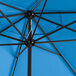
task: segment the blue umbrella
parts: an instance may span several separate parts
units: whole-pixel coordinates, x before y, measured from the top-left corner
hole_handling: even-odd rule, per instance
[[[76,13],[75,8],[75,0],[61,0],[63,1],[59,0],[32,0],[34,1],[26,0],[12,0],[14,1],[6,0],[0,0],[0,76],[76,76],[76,50],[75,52],[76,46],[76,28],[75,24],[76,22],[75,17]]]

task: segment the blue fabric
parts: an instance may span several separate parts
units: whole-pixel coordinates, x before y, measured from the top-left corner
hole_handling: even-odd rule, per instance
[[[56,55],[48,52],[44,50],[38,48],[34,46],[32,49],[32,76],[76,76],[69,67],[66,63],[62,58],[62,57]],[[0,46],[0,76],[12,76],[12,73],[16,59],[16,55],[18,54],[19,46]],[[66,42],[54,43],[58,49],[65,58],[67,61],[71,66],[74,70],[76,73],[76,41],[72,41],[74,42]],[[75,11],[76,7],[76,0],[48,0],[46,6],[44,10],[45,12],[50,11],[50,12],[63,11]],[[11,0],[0,0],[0,2],[3,2],[12,6],[25,10],[31,10],[36,4],[39,0]],[[20,56],[18,60],[18,61],[14,76],[27,76],[27,64],[28,66],[27,59],[28,55],[27,54],[27,48]],[[65,28],[53,34],[49,35],[50,39],[53,40],[65,40],[76,39],[76,33]],[[45,31],[47,33],[51,32],[61,27],[59,26],[58,28],[58,26],[54,24],[41,19],[39,23],[41,26]],[[11,15],[23,13],[23,12],[6,6],[1,4],[0,5],[0,10],[6,15]],[[62,22],[63,26],[64,26],[76,20],[76,14],[61,14],[62,20]],[[9,29],[1,33],[3,34],[14,37],[20,39],[22,39],[21,35],[12,27],[9,28]],[[61,24],[60,18],[60,14],[46,14],[41,16],[57,23]],[[15,25],[20,31],[21,32],[23,33],[25,27],[27,22],[27,19],[25,18],[16,24]],[[0,31],[10,25],[10,23],[4,18],[0,18]],[[58,53],[54,46],[50,43],[48,44],[37,44],[40,46],[50,50],[54,52]],[[6,38],[2,36],[0,36],[0,44],[3,43],[17,43],[18,41]],[[43,33],[38,27],[36,31],[36,34],[42,34],[42,35],[36,35],[35,34],[34,39],[40,38],[39,37],[43,36]],[[39,5],[34,11],[35,12],[40,12],[44,3],[45,0],[42,0],[42,1]],[[23,17],[24,16],[17,16],[13,17],[9,17],[9,18],[13,23]],[[76,23],[73,24],[67,27],[74,29],[75,31],[76,29]],[[36,24],[33,19],[32,22],[32,30],[34,30]],[[46,38],[44,38],[39,41],[48,41],[48,39]],[[28,30],[27,29],[25,37],[27,37]],[[35,19],[38,20],[37,16]],[[1,16],[2,16],[1,12],[0,15]],[[25,46],[22,47],[22,48],[23,49]]]

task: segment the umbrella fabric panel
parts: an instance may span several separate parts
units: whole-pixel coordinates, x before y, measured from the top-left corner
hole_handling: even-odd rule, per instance
[[[75,53],[76,53],[75,50],[76,47],[75,46],[76,42],[69,42],[65,43],[60,43],[56,44],[56,45],[60,51],[69,63],[76,72],[76,66],[75,68],[76,64]],[[59,46],[60,46],[60,47],[59,48]]]
[[[6,19],[2,18],[0,18],[0,28],[1,26],[0,30],[1,30],[10,25],[10,24]],[[6,25],[6,23],[7,23],[7,24]]]
[[[31,8],[36,5],[36,3],[40,0],[31,0],[33,1],[28,0],[24,1],[26,0],[17,0],[19,1],[15,0],[12,1],[8,0],[0,0],[0,1],[8,4],[19,8],[23,10],[27,10]]]
[[[58,53],[51,43],[47,44],[48,45],[44,44],[39,44],[40,46],[45,47],[45,48],[54,52]],[[38,26],[35,33],[34,38],[34,40],[44,35],[42,31],[39,27],[40,26]],[[35,21],[33,19],[32,23],[32,27],[34,28],[32,30],[33,32],[36,25]],[[48,41],[47,37],[45,38],[44,38],[38,41]],[[45,27],[41,25],[42,29],[43,28]],[[46,26],[46,25],[45,24],[45,26]],[[46,30],[46,29],[45,28],[45,30]]]
[[[71,31],[64,28],[64,29],[57,31],[57,32],[50,35],[48,36],[53,40],[66,40],[75,39],[76,37],[76,33]]]
[[[40,76],[44,76],[42,75],[46,76],[48,73],[48,76],[52,75],[54,76],[56,75],[61,76],[63,73],[63,76],[74,76],[74,73],[72,71],[61,57],[57,55],[55,55],[49,52],[45,51],[43,51],[35,47],[34,50],[32,48],[32,75],[37,76],[37,75]],[[41,19],[39,23],[40,25],[43,29],[45,32],[46,33],[52,32],[62,27],[62,25],[64,26],[69,23],[75,20],[75,13],[74,15],[68,14],[70,15],[56,14],[57,15],[52,14],[50,15],[42,15]],[[18,11],[14,9],[12,9],[8,7],[1,4],[0,7],[2,7],[1,9],[4,14],[7,15],[24,13],[25,15],[25,11],[28,9],[32,9],[35,4],[39,0],[33,1],[26,0],[28,1],[25,2],[24,0],[14,1],[6,0],[2,1],[2,0],[0,1],[16,7],[22,9],[21,11]],[[58,49],[64,57],[74,70],[75,72],[76,70],[76,66],[75,68],[76,63],[75,58],[75,42],[69,42],[65,43],[54,43]],[[65,1],[67,2],[63,1],[61,2],[60,0],[54,1],[54,0],[52,1],[48,0],[45,8],[45,12],[48,11],[67,11],[65,10],[70,11],[68,10],[72,11],[75,7],[75,0],[73,1],[69,0],[71,1]],[[73,28],[76,29],[72,26],[69,26],[67,27],[71,29],[67,29],[67,28],[61,30],[61,31],[56,32],[48,37],[53,40],[62,40],[71,39],[75,39],[76,35],[75,37],[75,30],[73,30]],[[18,76],[27,74],[27,53],[28,52],[24,52],[19,58],[15,73],[14,75]],[[17,29],[18,28],[22,34],[23,30],[24,32],[24,28],[27,22],[28,21],[24,19],[24,20],[21,21],[15,25]],[[43,47],[47,49],[52,50],[52,52],[54,52],[58,54],[59,54],[54,46],[50,43],[48,44],[41,44],[37,46]],[[38,38],[43,36],[44,34],[40,28],[40,27],[37,27],[37,29],[35,33],[36,34],[42,34],[40,35],[34,35],[34,39]],[[16,38],[22,39],[21,35],[17,34],[17,35],[13,33],[12,34],[9,32],[7,33],[8,30],[2,33],[10,36],[14,35],[12,36],[14,37],[18,37]],[[43,6],[44,0],[43,0],[40,5],[36,8],[35,12],[38,11],[40,11]],[[32,32],[34,32],[35,24],[38,22],[35,21],[33,19],[32,25],[33,23],[32,27],[32,29],[33,27]],[[13,32],[17,33],[16,28],[15,30],[13,27],[9,28],[9,30],[11,30],[11,28]],[[18,54],[17,50],[18,51],[17,47],[16,48],[12,47],[15,49],[17,49],[14,53],[15,57]],[[39,40],[39,41],[43,40],[41,41],[50,41],[46,38],[42,38],[44,39]],[[25,36],[27,39],[28,37],[28,29],[27,32]],[[14,18],[9,18],[13,23]],[[3,44],[6,40],[7,43],[9,41],[6,38],[4,42],[3,40]],[[13,64],[15,63],[13,61],[15,61],[14,58],[14,56],[12,60]],[[39,15],[38,16],[37,14],[36,19],[38,21]],[[9,40],[10,42],[14,42],[16,41],[10,40]],[[26,46],[24,45],[21,50]],[[44,71],[43,67],[45,66],[45,69]],[[7,73],[11,73],[8,71],[6,74],[8,75]],[[9,11],[6,12],[7,8]],[[51,68],[52,67],[50,70],[49,66],[49,64]],[[53,72],[56,70],[56,73]],[[11,67],[11,63],[10,61],[10,65]],[[9,22],[4,21],[7,23]],[[3,28],[2,26],[1,31]],[[11,53],[10,53],[11,55],[13,54]],[[68,3],[68,8],[67,6]],[[50,59],[53,58],[55,59]],[[72,4],[73,2],[73,6]],[[26,53],[26,55],[24,54]],[[46,65],[47,65],[46,67],[45,65]],[[12,66],[11,68],[13,68]],[[48,7],[49,6],[51,7]],[[45,25],[46,24],[48,25]],[[2,43],[2,40],[1,41]],[[10,50],[10,47],[9,48]],[[67,50],[69,51],[66,51]],[[72,55],[74,56],[71,56]],[[6,68],[7,70],[7,67]]]
[[[71,11],[75,10],[75,0],[71,1],[73,0],[68,0],[70,1],[66,0],[68,1],[64,0],[60,1],[62,0],[50,0],[52,1],[48,0],[46,5],[45,10],[49,11],[48,10],[52,11],[50,10],[55,11],[66,11],[67,9],[67,11],[71,10]],[[5,0],[1,0],[1,2],[3,2],[13,5],[19,7],[23,9],[25,9],[29,7],[29,8],[33,5],[31,4],[35,4],[40,0],[32,0],[34,1],[27,0],[26,2],[23,0],[15,1]],[[38,6],[37,10],[41,10],[40,6],[41,8],[45,0],[43,0],[41,4]],[[12,3],[13,4],[11,4],[11,3]],[[67,4],[68,4],[68,5],[67,6]],[[26,5],[26,6],[25,7],[25,5]],[[30,7],[30,5],[31,5],[31,6]],[[64,5],[65,5],[65,6],[64,7]],[[49,6],[51,7],[48,7]]]
[[[27,61],[27,56],[28,58],[27,53],[28,53],[27,50],[27,48],[19,57],[16,67],[15,71],[14,76],[27,76],[27,64],[28,66]],[[11,73],[11,75],[12,75],[12,74]]]
[[[66,64],[61,57],[58,56],[45,51],[35,47],[33,47],[34,50],[32,52],[33,56],[32,54],[32,68],[33,66],[32,71],[32,75],[35,76],[43,76],[41,75],[47,76],[45,75],[51,76],[49,75],[56,76],[74,76],[74,73],[70,71],[72,70],[69,70],[69,68]]]
[[[76,23],[73,24],[67,27],[73,28],[72,29],[76,30],[76,25],[75,27]]]
[[[10,76],[10,75],[12,71],[11,68],[12,70],[13,62],[14,58],[15,58],[17,46],[12,46],[8,47],[10,46],[5,47],[1,47],[0,45],[0,76]]]
[[[20,39],[21,35],[18,33],[18,31],[12,26],[6,30],[1,33],[8,36],[11,36],[12,37]],[[23,30],[24,27],[25,27],[25,24],[24,23],[26,23],[24,21],[27,21],[24,19],[18,23],[15,24],[16,27],[20,30],[21,33]],[[4,28],[3,27],[1,31],[3,30],[4,28],[6,28],[11,25],[6,26]],[[22,17],[21,17],[22,18]],[[20,18],[19,19],[20,19]],[[16,19],[17,20],[17,19]],[[14,20],[15,21],[15,20]],[[4,25],[3,25],[4,26]]]
[[[55,43],[55,44],[59,50],[64,56],[66,59],[71,65],[76,72],[76,68],[75,65],[76,67],[75,55],[76,51],[75,50],[76,47],[75,46],[76,42],[75,41],[71,42],[73,41],[69,42],[65,42]],[[53,40],[65,40],[76,39],[76,37],[75,32],[74,32],[64,29],[61,30],[51,35],[50,38]]]
[[[14,67],[15,59],[16,59],[17,51],[18,51],[17,46],[14,47],[14,46],[8,46],[8,47],[5,47],[2,49],[2,47],[0,46],[1,48],[0,49],[1,50],[1,58],[3,58],[3,59],[0,59],[2,63],[1,63],[1,65],[4,65],[4,67],[3,66],[1,67],[1,72],[0,73],[1,76],[9,76],[12,75],[12,71]],[[18,34],[16,34],[16,31],[18,33],[11,25],[11,28],[8,29],[9,29],[3,32],[3,34],[7,35],[7,36],[11,36],[16,38],[16,37],[20,39],[20,36]],[[2,43],[3,44],[3,43],[5,44],[5,43],[7,44],[7,43],[10,44],[11,43],[12,44],[12,43],[18,43],[17,39],[16,41],[12,39],[10,39],[2,36],[0,36],[0,44]],[[26,21],[25,19],[21,21],[14,26],[18,27],[18,29],[22,32],[24,29],[23,28],[25,27],[25,24],[24,23],[26,23],[24,21]],[[21,18],[21,17],[15,17],[14,18],[12,17],[12,18],[9,18],[11,20],[11,22],[14,22]],[[1,31],[4,29],[3,27]],[[7,25],[5,28],[8,27]],[[4,17],[3,20],[4,20]],[[7,23],[6,21],[5,22]],[[9,31],[9,30],[11,30]],[[10,32],[10,31],[12,31]],[[4,59],[6,59],[4,60]],[[7,63],[5,64],[5,63]],[[3,68],[5,68],[3,69]],[[11,33],[12,32],[12,33]],[[4,52],[5,52],[5,53]],[[4,54],[3,53],[4,53]],[[4,70],[5,69],[5,70]]]
[[[62,20],[63,27],[64,26],[76,20],[76,14],[61,14]],[[68,26],[69,27],[72,25]]]
[[[52,22],[58,23],[58,24],[61,24],[60,20],[59,15],[42,15],[42,18],[40,20],[39,24],[45,30],[46,33],[54,31],[54,30],[58,29],[59,27],[62,27],[57,25],[57,24],[52,23]],[[47,20],[45,20],[43,18],[47,19]],[[47,20],[50,20],[50,21],[47,21]],[[50,21],[52,21],[51,23]],[[38,17],[35,17],[38,18]],[[37,16],[38,16],[38,15]]]
[[[68,1],[64,0],[60,1],[62,0],[47,0],[47,3],[44,11],[49,11],[53,12],[62,11],[75,11],[75,7],[76,7],[75,3],[76,1],[74,0],[66,0]],[[42,0],[42,1],[35,11],[40,11],[42,9],[39,7],[42,7],[45,0]]]
[[[0,10],[1,10],[7,15],[12,15],[22,13],[21,11],[15,9],[2,4],[0,4]],[[0,1],[3,3],[4,3],[8,4],[8,2],[4,2]],[[10,6],[12,4],[10,3],[9,3]]]
[[[0,26],[1,26],[0,30],[2,31],[4,29],[7,27],[11,25],[5,18],[0,18]],[[12,23],[14,23],[17,22],[18,20],[21,19],[23,16],[17,16],[17,17],[9,17],[10,20],[11,20]],[[19,25],[21,25],[21,24],[16,23],[15,26],[17,26],[18,28],[20,28]],[[12,26],[9,28],[10,31],[16,30],[14,28],[11,28]],[[24,23],[24,22],[19,22],[19,23]],[[10,28],[12,29],[10,30]],[[22,25],[23,26],[23,25]],[[22,28],[22,27],[21,28]]]

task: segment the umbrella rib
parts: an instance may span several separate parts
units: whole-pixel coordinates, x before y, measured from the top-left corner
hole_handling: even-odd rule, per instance
[[[21,11],[26,12],[24,10],[14,7],[4,3],[0,2],[2,4],[10,7]],[[75,74],[76,74],[76,73],[72,68],[66,60],[67,65],[68,64]],[[63,59],[65,60],[64,56]],[[65,28],[65,27],[64,26],[64,28]],[[73,30],[73,29],[72,28],[72,30]],[[18,58],[17,57],[17,59],[18,59]],[[17,62],[16,63],[17,65]]]
[[[18,61],[18,59],[19,55],[18,57],[17,55],[15,65],[13,71],[12,76],[14,76],[15,69]],[[24,36],[27,28],[28,22],[28,20],[24,31]],[[20,50],[19,48],[18,56],[20,53],[20,51],[22,47],[22,45],[20,45]],[[23,37],[22,41],[24,39]]]
[[[14,25],[8,18],[0,9],[1,14],[8,20],[8,21],[17,31],[24,39],[25,37],[25,40],[26,40],[25,36],[17,29]]]
[[[46,34],[46,33],[42,28],[39,23],[38,25],[40,29],[41,29],[44,34]],[[47,38],[50,42],[52,40],[47,36]],[[37,23],[36,19],[34,17],[34,21]],[[52,44],[53,46],[53,43]]]
[[[70,23],[64,26],[63,26],[60,28],[52,32],[48,33],[41,37],[35,40],[36,41],[37,41],[41,39],[54,33],[70,25],[74,23],[76,23],[76,21],[74,21]]]
[[[76,11],[70,12],[72,11],[68,12],[44,12],[41,14],[76,14]],[[40,12],[35,12],[35,14],[40,14]]]
[[[67,64],[75,74],[76,74],[76,73],[70,65],[66,60],[59,50],[57,48],[53,42],[52,43],[52,44],[58,52],[59,54]],[[46,34],[44,30],[42,29],[40,25],[39,26],[41,30],[42,30],[44,34]],[[47,37],[50,42],[52,40],[47,36],[45,37]],[[66,26],[70,25],[71,24],[75,22],[73,22],[67,25]],[[36,22],[35,18],[34,21]]]
[[[25,28],[24,34],[24,36],[28,25],[28,20]]]
[[[52,21],[45,18],[41,17],[41,19],[45,20],[54,24],[59,25],[57,26],[62,26],[62,25]],[[35,14],[36,17],[40,17],[39,16]]]
[[[39,23],[38,25],[40,29],[41,29],[44,34],[46,34],[46,33],[42,28]],[[50,42],[52,40],[47,36],[47,38]],[[36,19],[34,17],[34,21],[37,23]],[[53,41],[52,44],[54,47]],[[58,49],[56,48],[55,48],[56,50]]]
[[[40,18],[46,21],[50,22],[54,24],[62,27],[62,25],[52,21],[47,19],[43,17]],[[65,28],[74,32],[76,32],[76,30],[70,29],[72,28],[65,27]],[[40,17],[38,16],[35,14],[36,17]]]
[[[26,47],[16,56],[18,57],[24,52],[27,47]]]
[[[34,45],[37,47],[44,50],[54,54],[60,56],[60,55],[54,52],[44,48],[37,45]]]
[[[45,43],[50,43],[54,42],[52,43],[63,42],[67,42],[76,41],[76,39],[71,39],[73,40],[62,40],[50,41],[45,41],[35,42],[36,44]]]
[[[21,45],[25,43],[11,43],[9,44],[0,44],[0,46],[6,46],[17,45]]]
[[[11,27],[13,25],[10,25],[8,26],[2,30],[0,32],[1,33]],[[13,23],[14,24],[15,24],[19,22],[20,21],[25,18],[25,16]]]
[[[43,7],[41,11],[41,13],[38,20],[35,28],[33,33],[32,37],[32,39],[34,35],[37,28],[39,22],[42,15],[42,13],[45,7],[47,0],[45,0]]]
[[[76,73],[70,65],[66,60],[59,50],[57,48],[53,42],[52,43],[52,44],[55,48],[59,54],[67,64],[75,74],[76,74]],[[43,32],[45,35],[46,33],[45,32],[39,24],[38,24],[40,28]],[[51,42],[51,40],[47,35],[48,40]],[[67,25],[69,25],[73,23],[75,22],[73,22],[69,24]],[[34,21],[36,22],[35,18]]]
[[[54,43],[52,43],[53,45],[56,49],[63,59],[67,64],[71,70],[72,70],[75,75],[76,73],[71,66],[67,61],[65,58],[57,48]]]
[[[33,12],[41,2],[43,0],[40,0],[32,10]]]
[[[26,48],[26,47],[20,52],[22,45],[21,45],[19,50],[18,57],[17,55],[15,65],[13,71],[12,76],[14,76],[14,74],[16,67],[18,60],[18,58],[23,52]]]
[[[23,42],[25,42],[21,40],[13,37],[2,34],[0,34],[2,36],[15,40]]]
[[[59,14],[61,25],[63,25],[62,17],[61,14]]]
[[[20,16],[25,15],[24,13],[22,13],[20,14],[9,15],[5,15],[8,17]],[[6,18],[4,16],[0,16],[0,18]]]
[[[28,25],[28,21],[27,21],[24,33],[24,36]]]
[[[76,32],[76,30],[66,27],[65,28],[71,31]]]
[[[59,14],[61,23],[62,26],[63,24],[62,18],[61,14]],[[76,30],[70,29],[72,28],[65,27],[65,28],[74,32],[76,32]]]
[[[16,7],[12,6],[2,2],[0,2],[0,4],[10,7],[23,12],[27,12],[26,11]]]
[[[18,58],[16,58],[16,62],[13,70],[12,76],[14,76],[14,74],[16,67],[18,60]]]

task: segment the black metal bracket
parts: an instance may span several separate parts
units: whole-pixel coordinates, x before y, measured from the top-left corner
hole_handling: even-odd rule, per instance
[[[25,13],[25,17],[31,19],[35,17],[35,15],[33,11],[28,11]]]
[[[35,45],[35,42],[32,38],[29,42],[28,38],[25,42],[24,40],[24,44],[28,47],[28,46],[32,46],[31,47]]]

